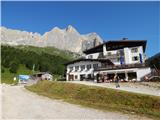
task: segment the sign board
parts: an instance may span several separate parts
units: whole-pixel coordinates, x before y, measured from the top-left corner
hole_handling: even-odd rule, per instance
[[[19,75],[19,83],[25,83],[29,80],[30,76],[28,75]]]

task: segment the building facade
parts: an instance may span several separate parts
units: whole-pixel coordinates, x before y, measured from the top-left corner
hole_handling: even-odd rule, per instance
[[[92,80],[96,81],[100,79],[103,79],[105,78],[112,81],[113,79],[114,74],[118,74],[121,79],[126,81],[131,80],[135,80],[140,81],[143,77],[151,72],[150,68],[146,66],[145,65],[145,61],[146,57],[145,53],[146,45],[146,41],[144,40],[128,40],[124,39],[126,40],[110,41],[106,42],[93,48],[89,49],[85,51],[84,52],[85,55],[83,59],[80,59],[72,61],[66,64],[67,71],[66,74],[66,79],[67,81],[72,80]]]
[[[94,71],[99,68],[103,66],[104,65],[113,65],[113,63],[111,61],[103,59],[89,59],[81,58],[83,59],[78,59],[70,62],[65,65],[67,65],[66,74],[66,80],[68,81],[72,81],[74,80],[79,81],[88,80],[86,79],[90,80],[94,80],[95,76],[94,75]]]

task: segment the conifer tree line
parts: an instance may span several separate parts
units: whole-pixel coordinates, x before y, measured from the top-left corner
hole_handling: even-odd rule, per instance
[[[1,46],[1,59],[2,73],[4,72],[4,68],[8,68],[11,73],[16,73],[20,65],[21,64],[25,66],[29,69],[32,70],[33,68],[33,66],[35,66],[34,69],[36,71],[47,72],[51,72],[53,74],[63,75],[65,71],[65,67],[64,64],[69,61],[66,57],[66,59],[61,57],[62,56],[48,54],[43,52],[39,54],[33,51],[29,51],[9,46],[3,46],[5,45]]]
[[[151,68],[155,68],[155,67],[160,70],[160,52],[155,55],[151,57],[145,61],[147,65],[151,67]]]

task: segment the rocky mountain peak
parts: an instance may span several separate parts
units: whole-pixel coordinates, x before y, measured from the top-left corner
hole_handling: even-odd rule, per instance
[[[59,28],[60,27],[55,27],[50,31],[46,32],[45,34],[41,35],[39,33],[35,33],[24,31],[10,29],[3,27],[1,27],[1,42],[2,44],[17,45],[29,45],[41,47],[47,47],[45,46],[55,47],[59,49],[66,50],[73,52],[80,53],[85,50],[95,46],[101,44],[103,40],[102,40],[100,36],[95,33],[91,33],[83,35],[80,34],[73,26],[69,25],[67,28],[63,29]]]
[[[71,25],[67,25],[69,26],[65,29],[66,31],[67,32],[77,32],[77,30]]]
[[[61,31],[61,29],[60,28],[56,26],[57,27],[55,27],[50,31]]]

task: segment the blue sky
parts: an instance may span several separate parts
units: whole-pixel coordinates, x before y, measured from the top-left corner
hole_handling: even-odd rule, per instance
[[[159,52],[160,52],[160,2],[115,2],[108,2],[2,2],[2,26],[14,29],[24,30],[32,32],[37,32],[41,34],[52,29],[53,27],[57,26],[61,28],[64,28],[70,25],[74,26],[81,34],[85,34],[91,32],[95,32],[101,36],[105,40],[119,40],[124,37],[134,40],[147,40],[147,47],[146,52],[148,56],[151,56]]]

